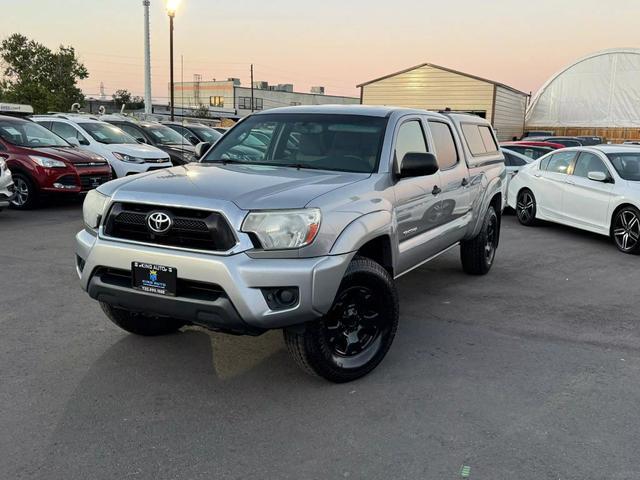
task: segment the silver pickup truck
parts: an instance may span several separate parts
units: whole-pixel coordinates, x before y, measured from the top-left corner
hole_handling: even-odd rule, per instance
[[[470,274],[486,274],[493,264],[499,240],[506,168],[490,124],[479,117],[396,108],[356,106],[323,106],[274,109],[245,118],[214,145],[200,144],[197,149],[200,162],[115,180],[89,193],[83,207],[85,229],[77,234],[76,264],[82,287],[99,302],[107,316],[121,328],[139,335],[169,334],[188,324],[228,333],[258,335],[270,329],[283,329],[287,349],[304,370],[335,382],[351,381],[368,373],[382,361],[395,337],[399,316],[399,302],[394,280],[458,245],[463,269]]]

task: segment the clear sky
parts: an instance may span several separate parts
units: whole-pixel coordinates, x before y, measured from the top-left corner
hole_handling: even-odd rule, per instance
[[[553,73],[568,63],[590,52],[617,47],[640,47],[640,0],[618,0],[611,2],[600,0],[326,0],[182,0],[176,19],[175,43],[177,80],[181,78],[180,55],[184,57],[184,80],[191,80],[197,72],[204,79],[238,77],[248,85],[250,62],[255,64],[255,79],[278,83],[294,83],[296,90],[307,91],[311,85],[325,85],[329,94],[358,96],[356,84],[424,62],[435,63],[508,84],[524,91],[535,91]],[[101,81],[108,95],[121,87],[143,96],[143,17],[142,0],[0,0],[0,38],[18,31],[53,48],[60,44],[75,46],[91,75],[81,85],[88,96],[98,94]],[[168,22],[164,0],[151,0],[153,98],[164,101],[168,94]]]

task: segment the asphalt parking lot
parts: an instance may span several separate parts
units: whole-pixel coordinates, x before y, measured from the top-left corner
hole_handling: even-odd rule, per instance
[[[396,341],[383,364],[368,377],[347,385],[334,385],[306,376],[288,359],[279,331],[258,338],[234,337],[192,330],[162,338],[139,338],[125,333],[109,323],[96,304],[79,289],[73,263],[73,237],[82,224],[79,202],[30,212],[3,211],[0,220],[0,479],[89,479],[456,479],[465,465],[472,479],[638,479],[640,379],[640,322],[638,318],[638,270],[640,258],[621,255],[607,239],[549,224],[530,229],[520,226],[512,215],[505,218],[497,263],[488,277],[476,278],[463,275],[455,251],[400,279],[401,321]]]

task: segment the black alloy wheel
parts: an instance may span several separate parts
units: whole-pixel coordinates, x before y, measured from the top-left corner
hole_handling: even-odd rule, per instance
[[[535,223],[536,215],[536,201],[534,195],[530,190],[524,189],[519,192],[517,199],[516,210],[517,218],[522,225],[529,226],[533,225]]]
[[[632,207],[625,207],[616,214],[613,222],[612,235],[618,249],[625,253],[636,254],[640,253],[640,211]]]

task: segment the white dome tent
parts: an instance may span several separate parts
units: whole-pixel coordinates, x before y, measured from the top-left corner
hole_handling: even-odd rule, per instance
[[[592,54],[578,60],[551,77],[534,96],[527,111],[526,119],[527,129],[550,129],[562,134],[594,134],[593,129],[619,129],[640,128],[640,49],[614,49]],[[629,135],[637,136],[638,130],[632,132],[617,131],[615,135],[622,138]],[[577,133],[561,132],[560,129],[582,130]],[[592,133],[585,133],[585,129],[589,129]]]

